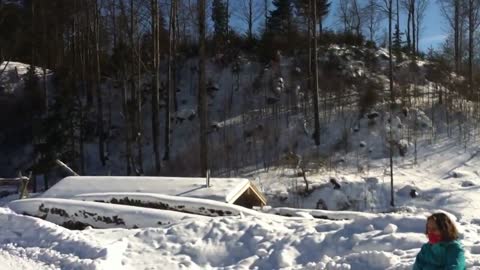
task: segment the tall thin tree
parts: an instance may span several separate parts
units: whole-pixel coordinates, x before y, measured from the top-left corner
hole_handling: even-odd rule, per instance
[[[158,0],[150,0],[151,16],[151,24],[152,46],[153,67],[151,95],[152,119],[152,133],[153,147],[155,167],[155,173],[159,175],[161,167],[159,144],[159,89],[160,85],[159,68],[159,63],[160,59],[159,54],[159,35],[160,31],[159,14],[159,9]]]
[[[207,106],[206,79],[206,73],[205,69],[206,63],[206,54],[205,50],[206,32],[205,0],[199,0],[199,4],[198,8],[199,16],[198,15],[199,23],[198,21],[199,29],[199,88],[198,99],[199,97],[198,105],[200,125],[200,137],[199,135],[200,153],[199,157],[200,161],[200,175],[205,177],[209,166],[208,159],[208,146],[207,127],[208,117]]]
[[[415,22],[416,28],[416,33],[415,31],[416,39],[415,37],[416,43],[416,50],[415,54],[418,55],[420,51],[419,52],[419,47],[420,33],[422,29],[422,25],[424,17],[425,17],[425,13],[430,2],[429,0],[415,0],[417,4],[415,16],[416,24]]]
[[[378,5],[377,0],[368,0],[367,4],[363,7],[362,11],[363,21],[365,22],[364,27],[366,27],[368,34],[369,40],[373,41],[375,40],[376,32],[379,27],[382,18],[380,12],[378,12]]]
[[[473,94],[473,67],[474,65],[473,61],[474,57],[474,45],[475,33],[478,28],[479,24],[479,0],[468,0],[468,58],[468,76],[469,91],[472,96]]]
[[[389,146],[390,151],[389,155],[390,167],[391,189],[391,200],[390,204],[392,207],[395,206],[394,197],[394,189],[393,166],[393,138],[392,134],[393,118],[393,107],[395,103],[395,99],[393,85],[393,66],[392,43],[392,15],[393,13],[392,0],[388,0],[388,9],[389,31],[389,85],[391,98],[390,111],[390,127],[389,131],[390,135],[389,137],[390,147]]]
[[[464,0],[439,0],[440,7],[442,14],[447,20],[449,26],[453,32],[453,38],[454,36],[453,45],[454,71],[458,73],[460,72],[462,56],[463,24],[463,6],[462,4]]]
[[[317,26],[317,1],[313,0],[313,6],[312,10],[313,14],[313,54],[313,86],[314,108],[314,114],[315,123],[314,125],[315,127],[314,136],[316,146],[320,145],[320,119],[319,104],[318,81],[318,60],[317,29],[316,24]]]
[[[168,64],[167,93],[166,102],[165,125],[165,146],[164,160],[170,160],[171,132],[172,132],[171,125],[171,116],[173,96],[175,89],[176,84],[175,83],[176,80],[174,72],[176,53],[176,31],[177,25],[176,21],[177,15],[177,0],[172,0],[170,8],[169,25],[169,47]]]
[[[391,199],[390,204],[392,207],[395,206],[394,195],[394,188],[393,165],[393,145],[394,147],[393,138],[393,134],[392,130],[393,124],[393,110],[395,103],[395,97],[393,85],[393,66],[392,43],[392,33],[393,11],[393,0],[383,0],[383,5],[382,10],[387,14],[388,22],[388,40],[389,62],[389,72],[388,70],[389,80],[390,102],[389,108],[390,112],[389,127],[389,136],[388,140],[389,146],[389,154],[391,189]]]
[[[97,105],[97,122],[99,141],[99,154],[100,160],[103,166],[107,165],[106,164],[106,158],[104,149],[105,143],[105,137],[103,121],[103,102],[101,86],[101,81],[100,58],[100,9],[98,3],[98,1],[94,1],[94,32],[95,54],[95,90]]]

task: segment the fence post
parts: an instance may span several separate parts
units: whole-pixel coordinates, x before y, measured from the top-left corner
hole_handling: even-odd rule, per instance
[[[206,184],[207,188],[210,187],[210,169],[207,169],[206,176]]]
[[[30,176],[26,177],[22,176],[21,172],[19,172],[20,190],[20,192],[19,199],[23,199],[27,197],[28,197],[28,184],[32,175],[32,173],[30,170],[29,175]]]

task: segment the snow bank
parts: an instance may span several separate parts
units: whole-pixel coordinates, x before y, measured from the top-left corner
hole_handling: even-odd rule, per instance
[[[103,254],[105,251],[103,247],[87,240],[73,231],[68,230],[46,221],[36,218],[19,215],[6,208],[0,208],[0,223],[2,227],[0,235],[0,269],[84,269],[88,270],[98,269],[97,264],[104,259]]]
[[[9,208],[16,212],[38,217],[62,226],[73,228],[83,228],[90,226],[97,228],[127,228],[150,227],[175,223],[187,218],[198,219],[205,218],[201,216],[165,210],[150,209],[132,206],[116,205],[94,202],[85,202],[73,200],[61,199],[52,199],[45,198],[41,199],[27,199],[14,201],[8,204]]]
[[[183,219],[168,226],[130,230],[116,229],[70,231],[39,219],[17,215],[5,208],[3,216],[0,208],[0,221],[2,225],[0,236],[0,261],[4,252],[11,256],[8,261],[26,259],[21,261],[28,266],[32,257],[37,261],[48,263],[57,258],[64,263],[56,263],[54,269],[213,269],[343,269],[358,270],[363,269],[384,270],[411,269],[415,256],[426,239],[424,232],[426,218],[424,214],[373,214],[349,212],[336,214],[332,211],[318,211],[333,218],[350,218],[350,220],[298,219],[271,219],[267,216],[232,216],[228,217]],[[51,257],[45,258],[24,247],[29,244],[37,252],[42,248],[52,248]],[[467,251],[468,269],[477,269],[475,258]],[[150,213],[138,212],[137,219],[148,219]],[[16,224],[23,221],[29,221],[24,224]],[[85,205],[89,202],[78,202]],[[65,259],[69,258],[68,264]]]
[[[157,266],[162,265],[169,269],[209,269],[213,268],[228,269],[354,269],[399,269],[403,265],[411,268],[414,256],[425,239],[423,233],[425,218],[421,216],[372,215],[360,222],[319,220],[288,220],[278,221],[250,216],[244,217],[226,217],[201,221],[193,220],[176,224],[167,228],[149,228],[125,238],[132,245],[126,252],[142,249],[142,254],[133,252],[126,263],[142,262],[142,268],[162,269]],[[399,225],[396,230],[392,230],[394,223]],[[151,258],[147,262],[141,261],[145,258]],[[156,256],[160,249],[162,256]]]
[[[306,213],[313,217],[334,220],[353,220],[363,218],[363,219],[367,218],[371,218],[377,215],[374,214],[361,212],[349,211],[334,211],[324,210],[306,209],[302,209],[282,207],[276,208],[263,208],[262,211],[269,213],[273,213],[278,215],[291,216],[302,216],[302,214]]]

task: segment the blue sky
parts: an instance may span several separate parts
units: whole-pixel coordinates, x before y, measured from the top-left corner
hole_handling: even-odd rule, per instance
[[[437,48],[442,45],[445,40],[447,36],[448,31],[448,27],[446,19],[442,16],[440,7],[436,0],[429,0],[430,3],[425,13],[425,20],[423,24],[422,30],[420,33],[420,43],[419,43],[421,51],[426,51],[429,47]],[[336,4],[338,0],[331,0],[332,5],[330,13],[326,19],[326,23],[327,27],[331,28],[335,28],[336,25],[338,25],[337,13],[337,9]],[[405,27],[406,21],[406,15],[401,13],[401,21],[400,25],[402,32]],[[388,25],[386,21],[382,27],[387,30]],[[379,34],[383,32],[383,31],[378,31]],[[364,1],[360,0],[361,4]]]
[[[429,0],[430,3],[425,13],[425,18],[420,36],[420,50],[425,51],[429,48],[432,47],[436,49],[443,44],[447,36],[448,30],[448,26],[446,21],[443,17],[437,0]],[[340,25],[338,22],[337,9],[336,5],[339,0],[330,0],[332,4],[330,12],[325,21],[325,25],[327,28],[334,29]],[[243,6],[235,6],[233,9],[232,24],[239,32],[246,32],[246,24],[237,16],[238,9]],[[404,31],[407,19],[405,14],[401,14],[401,31]],[[384,30],[387,30],[388,25],[386,20],[377,34],[382,34]],[[256,28],[263,26],[263,16],[256,25]],[[362,5],[365,0],[359,0]],[[269,8],[272,9],[271,3]]]
[[[446,19],[442,16],[439,4],[435,1],[430,1],[430,4],[425,14],[425,22],[423,28],[423,32],[420,33],[420,41],[419,45],[422,50],[425,50],[431,46],[435,48],[443,43],[447,37],[448,32],[448,25]]]

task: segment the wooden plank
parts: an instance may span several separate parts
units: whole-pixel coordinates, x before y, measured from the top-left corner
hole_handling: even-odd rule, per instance
[[[7,187],[16,188],[20,195],[19,199],[21,199],[27,197],[27,188],[29,180],[31,176],[31,171],[30,173],[30,177],[26,177],[21,175],[21,173],[19,177],[15,178],[0,178],[0,187]]]
[[[26,181],[29,179],[26,177],[21,177],[17,178],[0,178],[0,186],[12,185],[19,186],[21,185],[22,181]]]
[[[57,165],[58,165],[64,169],[70,174],[74,176],[79,176],[79,174],[78,174],[69,167],[64,163],[58,159],[55,161]]]
[[[256,195],[264,205],[267,205],[267,200],[263,193],[258,190],[256,186],[252,183],[250,182],[249,184],[251,192],[252,190],[255,195],[256,193]]]

